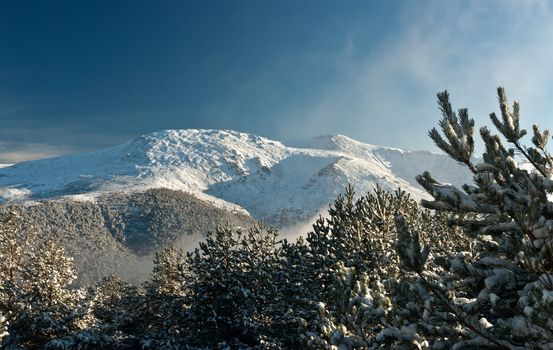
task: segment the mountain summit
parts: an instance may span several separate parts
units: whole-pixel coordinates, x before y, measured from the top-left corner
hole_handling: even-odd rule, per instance
[[[426,196],[413,177],[428,169],[440,180],[458,185],[470,181],[471,176],[468,171],[444,155],[423,151],[410,151],[366,144],[341,135],[320,136],[287,144],[250,134],[226,130],[189,130],[167,130],[144,135],[122,145],[83,154],[24,162],[0,169],[0,199],[4,202],[19,202],[66,197],[83,200],[94,200],[97,196],[117,192],[140,192],[153,188],[165,188],[184,191],[222,208],[248,212],[254,218],[279,226],[284,226],[308,219],[327,207],[344,188],[350,182],[359,194],[372,190],[378,184],[386,189],[393,190],[400,187],[418,199]]]

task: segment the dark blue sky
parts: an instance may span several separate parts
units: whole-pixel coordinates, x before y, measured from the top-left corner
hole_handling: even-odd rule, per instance
[[[267,137],[288,140],[323,134],[341,133],[371,143],[413,148],[432,148],[424,133],[439,118],[433,97],[437,91],[447,88],[467,106],[481,108],[483,116],[495,109],[494,86],[503,84],[519,98],[531,98],[538,105],[548,98],[548,93],[536,93],[536,81],[550,84],[551,67],[535,73],[535,64],[551,64],[542,44],[551,41],[550,7],[525,6],[507,1],[489,2],[484,7],[481,2],[383,1],[205,1],[0,1],[0,162],[9,162],[88,150],[117,144],[144,133],[169,128],[223,128],[255,133]],[[506,50],[517,45],[540,52],[528,57]]]

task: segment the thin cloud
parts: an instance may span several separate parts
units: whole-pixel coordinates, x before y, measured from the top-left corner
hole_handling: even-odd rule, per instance
[[[109,131],[103,132],[92,132],[88,127],[79,127],[63,126],[45,127],[44,126],[33,128],[29,127],[7,128],[0,129],[0,163],[5,164],[9,164],[38,159],[47,158],[96,150],[124,143],[139,135]]]
[[[0,164],[12,164],[24,161],[54,157],[70,153],[78,152],[79,150],[64,146],[59,146],[42,143],[18,143],[2,142],[0,145]]]
[[[123,143],[133,138],[133,135],[92,132],[82,128],[62,127],[53,127],[43,128],[8,128],[0,130],[0,164],[11,164],[24,161],[48,158],[71,154],[86,152]]]
[[[370,53],[361,58],[351,54],[360,38],[348,36],[344,44],[343,62],[336,63],[344,70],[342,80],[326,88],[316,103],[296,109],[288,120],[298,120],[293,137],[309,134],[327,133],[327,130],[336,130],[369,142],[411,148],[435,149],[425,135],[427,129],[433,126],[439,117],[435,102],[435,93],[446,88],[451,91],[454,104],[458,107],[468,107],[479,124],[486,123],[488,113],[497,110],[495,88],[499,85],[505,86],[510,96],[522,100],[527,123],[540,122],[535,116],[547,110],[545,105],[553,78],[553,44],[553,15],[549,3],[542,1],[529,2],[511,1],[484,2],[480,1],[434,1],[430,2],[407,2],[402,14],[401,28],[376,54]],[[283,134],[290,128],[289,122],[279,125]]]

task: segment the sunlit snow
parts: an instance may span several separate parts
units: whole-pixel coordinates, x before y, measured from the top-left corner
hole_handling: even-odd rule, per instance
[[[362,143],[341,135],[322,136],[286,145],[280,142],[250,134],[224,130],[167,130],[144,135],[122,145],[89,153],[25,162],[0,169],[0,199],[5,202],[35,200],[68,196],[78,200],[93,200],[98,194],[116,191],[136,191],[161,187],[186,191],[218,206],[231,210],[246,211],[256,218],[281,226],[310,218],[335,199],[336,195],[343,192],[346,185],[350,182],[359,194],[372,190],[377,183],[387,189],[394,190],[399,187],[409,192],[417,199],[427,196],[413,178],[428,169],[439,179],[457,185],[471,181],[468,171],[444,155],[421,151],[408,151]]]

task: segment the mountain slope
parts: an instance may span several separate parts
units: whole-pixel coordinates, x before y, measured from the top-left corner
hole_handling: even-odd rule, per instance
[[[400,186],[418,199],[427,196],[416,183],[413,177],[428,169],[441,180],[456,184],[469,182],[471,173],[444,155],[368,145],[340,135],[322,136],[286,145],[280,142],[249,134],[222,130],[167,130],[142,136],[122,145],[85,154],[26,162],[0,169],[0,199],[5,202],[17,202],[56,198],[68,196],[76,200],[95,200],[99,195],[120,191],[128,193],[141,192],[150,188],[165,188],[185,191],[216,206],[230,210],[248,212],[252,217],[281,227],[309,219],[327,206],[350,182],[359,193],[370,191],[377,183],[391,191]]]
[[[135,192],[127,194],[117,192],[98,196],[94,202],[63,199],[44,200],[32,205],[9,204],[0,207],[0,216],[9,213],[16,213],[23,222],[22,228],[37,232],[39,240],[49,237],[54,237],[61,242],[69,255],[73,258],[78,274],[77,284],[90,285],[111,274],[120,275],[131,281],[138,281],[145,278],[151,270],[152,256],[156,251],[171,244],[188,249],[195,247],[196,243],[203,240],[207,231],[214,231],[218,225],[247,228],[256,224],[249,216],[220,209],[183,192],[166,189],[151,189],[143,192]]]

